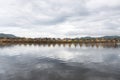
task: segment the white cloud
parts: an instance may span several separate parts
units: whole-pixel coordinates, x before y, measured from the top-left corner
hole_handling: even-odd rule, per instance
[[[59,0],[61,1],[55,0],[8,0],[0,0],[0,32],[7,33],[11,33],[19,36],[32,37],[57,37],[74,37],[87,36],[116,35],[120,35],[119,31],[120,31],[120,6],[120,0]]]
[[[87,8],[91,9],[95,9],[106,8],[110,8],[108,7],[112,8],[120,6],[120,0],[89,0],[86,5],[87,5]]]

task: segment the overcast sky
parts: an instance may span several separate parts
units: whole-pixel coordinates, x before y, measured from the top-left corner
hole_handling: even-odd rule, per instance
[[[72,37],[91,36],[95,36],[114,35],[120,35],[120,0],[0,0],[0,33],[4,33],[13,34],[18,36],[33,37]]]

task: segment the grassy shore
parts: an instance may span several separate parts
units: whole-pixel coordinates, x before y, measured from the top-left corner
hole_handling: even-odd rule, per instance
[[[0,38],[0,43],[120,43],[120,39],[107,39],[99,38],[85,39],[80,39],[82,38],[78,39],[73,38],[75,39],[67,38],[62,39],[58,38]]]

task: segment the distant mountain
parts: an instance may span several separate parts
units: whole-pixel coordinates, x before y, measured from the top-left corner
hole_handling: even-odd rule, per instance
[[[16,38],[16,36],[11,34],[6,34],[0,33],[0,38]]]
[[[111,39],[120,39],[120,36],[109,36],[97,37],[92,37],[88,36],[86,37],[81,37],[81,39],[89,39],[98,38]]]
[[[120,39],[120,36],[105,36],[101,38],[110,39]]]

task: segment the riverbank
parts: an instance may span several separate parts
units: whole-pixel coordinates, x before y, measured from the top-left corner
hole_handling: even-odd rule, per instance
[[[78,39],[72,38],[74,39],[68,38],[61,39],[59,38],[0,38],[0,43],[120,43],[120,39],[109,39],[99,38],[85,39],[80,39],[82,38]]]

